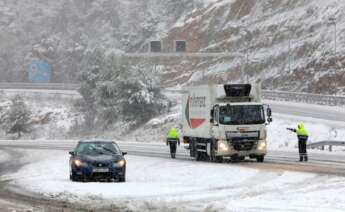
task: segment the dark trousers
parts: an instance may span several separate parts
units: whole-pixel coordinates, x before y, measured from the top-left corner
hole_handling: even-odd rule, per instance
[[[303,158],[306,162],[308,160],[307,149],[307,143],[308,137],[306,136],[298,136],[298,144],[300,159],[302,162]]]
[[[169,142],[170,144],[170,152],[172,153],[176,153],[176,149],[177,147],[176,142]]]
[[[177,145],[178,142],[177,139],[167,139],[167,144],[169,144],[170,148],[170,153],[176,153]]]

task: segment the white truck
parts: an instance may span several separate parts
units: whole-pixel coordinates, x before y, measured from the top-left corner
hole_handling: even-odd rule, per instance
[[[251,84],[228,84],[224,85],[204,85],[184,88],[184,93],[182,99],[182,128],[183,140],[185,144],[189,144],[186,148],[190,150],[190,156],[196,158],[196,160],[209,160],[222,162],[224,158],[229,158],[233,160],[244,160],[246,156],[255,159],[259,162],[263,162],[267,151],[267,144],[266,139],[267,135],[266,126],[272,121],[271,114],[271,110],[268,105],[261,104],[261,91],[260,86],[252,87]]]

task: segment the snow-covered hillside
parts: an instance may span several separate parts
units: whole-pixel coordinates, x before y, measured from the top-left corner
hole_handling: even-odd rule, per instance
[[[150,63],[158,66],[163,76],[163,85],[172,85],[186,83],[204,82],[210,80],[219,82],[229,81],[236,82],[243,81],[241,72],[249,76],[249,80],[254,81],[261,77],[264,81],[263,86],[270,89],[294,90],[321,93],[344,93],[345,85],[344,65],[345,57],[342,56],[345,38],[342,33],[345,28],[343,11],[345,2],[340,0],[262,0],[163,0],[133,0],[129,1],[109,0],[78,1],[74,0],[38,1],[26,0],[1,0],[0,5],[0,50],[0,81],[25,81],[27,67],[33,60],[38,58],[47,60],[53,67],[53,81],[73,81],[82,67],[83,58],[87,52],[97,48],[103,48],[108,52],[146,52],[148,40],[163,40],[163,46],[172,45],[174,40],[186,40],[188,52],[223,52],[236,53],[235,57],[206,58],[193,60],[188,58],[162,61],[158,59]],[[329,18],[335,18],[337,29],[337,55],[334,55],[335,25],[329,23]]]
[[[1,33],[0,38],[0,81],[21,81],[26,79],[26,72],[33,59],[45,59],[53,66],[53,81],[67,81],[76,80],[75,76],[79,70],[82,58],[85,53],[96,48],[103,48],[110,52],[132,51],[139,48],[148,40],[162,34],[187,10],[192,10],[193,1],[181,0],[177,1],[171,0],[162,1],[156,0],[133,0],[129,1],[113,0],[90,0],[86,1],[72,0],[37,1],[29,0],[1,0],[0,5],[0,27]]]
[[[341,11],[345,8],[345,2],[340,0],[331,0],[327,1],[319,0],[277,0],[273,1],[239,0],[221,0],[217,1],[207,1],[202,9],[192,11],[187,15],[180,18],[168,35],[168,39],[174,40],[183,38],[188,41],[189,51],[239,53],[235,58],[219,58],[209,61],[205,68],[205,61],[199,62],[184,80],[187,81],[199,81],[203,73],[207,79],[215,81],[241,81],[241,71],[249,75],[249,80],[255,81],[259,78],[263,79],[265,88],[273,89],[294,90],[319,93],[331,93],[335,92],[344,93],[345,80],[344,69],[345,57],[343,57],[344,49],[344,37],[342,33],[345,29],[344,21],[345,17]],[[335,32],[335,25],[330,22],[329,18],[335,18],[337,30],[337,54],[334,56]],[[248,65],[247,62],[247,51],[248,53]],[[181,71],[176,68],[176,72]]]

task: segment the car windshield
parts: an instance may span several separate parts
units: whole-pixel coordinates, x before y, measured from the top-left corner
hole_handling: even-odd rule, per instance
[[[265,119],[264,110],[262,105],[238,105],[234,106],[221,106],[220,109],[219,116],[219,120],[220,124],[227,125],[240,125],[259,124],[263,124],[265,123]]]
[[[103,154],[109,155],[116,154],[120,154],[120,150],[119,150],[118,146],[112,143],[81,143],[77,146],[76,150],[76,154],[79,155],[105,155]]]

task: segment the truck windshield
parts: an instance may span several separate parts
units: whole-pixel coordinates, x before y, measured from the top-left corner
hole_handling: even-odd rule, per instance
[[[220,124],[227,125],[241,125],[260,124],[264,124],[265,120],[264,109],[262,105],[237,105],[235,106],[222,106],[220,107],[219,116],[219,120]]]

